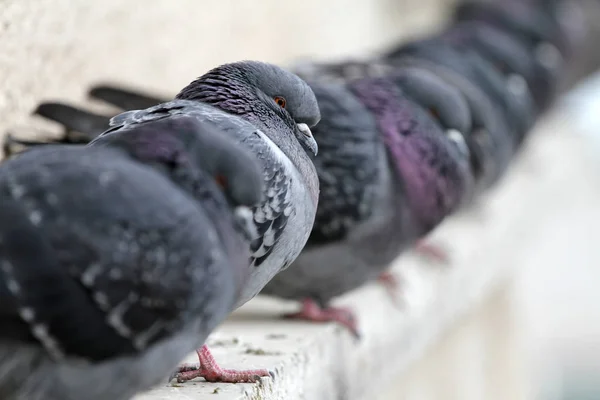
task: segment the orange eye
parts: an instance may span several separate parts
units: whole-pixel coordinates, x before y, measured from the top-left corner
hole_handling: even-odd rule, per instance
[[[439,120],[440,119],[440,115],[439,114],[435,108],[429,108],[429,111],[431,115],[435,118]]]
[[[275,96],[274,99],[277,104],[282,108],[285,108],[286,106],[286,102],[285,98],[284,98],[280,96]]]
[[[222,188],[226,188],[227,186],[227,181],[225,177],[221,175],[216,175],[215,178],[216,183]]]

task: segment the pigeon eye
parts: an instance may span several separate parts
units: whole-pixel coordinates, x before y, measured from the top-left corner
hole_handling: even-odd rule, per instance
[[[216,175],[214,178],[216,182],[221,188],[225,189],[227,186],[227,179],[222,175]]]
[[[278,106],[279,105],[281,108],[285,108],[286,106],[286,102],[285,98],[284,98],[280,96],[276,96],[275,95],[274,100]]]
[[[428,110],[431,115],[438,120],[440,119],[440,115],[436,108],[429,108]]]

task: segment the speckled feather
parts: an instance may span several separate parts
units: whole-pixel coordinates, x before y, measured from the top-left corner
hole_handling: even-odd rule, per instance
[[[487,2],[465,1],[458,5],[454,10],[453,20],[458,21],[477,20],[504,30],[518,37],[533,49],[543,43],[551,44],[564,55],[570,54],[569,41],[564,30],[560,28],[556,13],[556,4],[551,5],[552,1],[546,1],[546,4],[537,4],[530,2],[518,0],[508,0],[501,2]]]
[[[263,202],[253,210],[255,228],[258,235],[254,237],[251,246],[251,263],[256,266],[260,266],[271,253],[273,248],[277,243],[287,225],[288,220],[293,210],[291,196],[291,178],[286,170],[287,166],[281,155],[276,153],[265,140],[265,136],[253,125],[238,118],[232,118],[214,107],[198,102],[187,100],[175,100],[145,110],[133,111],[121,114],[113,118],[110,124],[114,126],[90,145],[103,140],[105,136],[109,136],[119,132],[130,124],[145,123],[175,116],[192,116],[203,122],[214,124],[226,134],[243,144],[257,157],[262,169],[264,181]]]

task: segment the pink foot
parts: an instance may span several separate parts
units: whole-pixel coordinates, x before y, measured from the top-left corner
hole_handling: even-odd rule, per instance
[[[199,364],[185,364],[181,365],[173,377],[180,383],[194,379],[198,377],[203,377],[206,381],[211,382],[241,383],[248,382],[257,382],[261,377],[268,376],[274,377],[273,373],[265,369],[248,370],[236,371],[238,370],[223,369],[219,366],[210,351],[207,345],[203,345],[200,349],[196,351],[199,359]]]
[[[395,305],[400,305],[400,298],[398,297],[398,293],[400,285],[400,282],[396,276],[390,272],[386,271],[381,273],[377,279],[378,282],[382,284],[385,289]]]
[[[435,244],[426,241],[422,239],[418,241],[415,245],[414,250],[416,253],[436,261],[443,264],[450,264],[450,259],[446,251],[441,247]]]
[[[356,319],[353,312],[350,309],[338,307],[332,307],[322,308],[313,300],[308,298],[303,300],[302,305],[302,310],[296,313],[286,314],[285,318],[301,319],[314,322],[336,322],[345,327],[350,331],[355,338],[360,338],[360,334],[357,327]]]

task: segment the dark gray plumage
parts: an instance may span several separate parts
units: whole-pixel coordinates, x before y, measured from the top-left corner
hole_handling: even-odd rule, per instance
[[[396,195],[402,191],[400,182],[394,180],[384,144],[373,116],[344,84],[309,81],[318,99],[322,115],[321,121],[314,129],[320,151],[314,160],[320,183],[319,205],[315,222],[307,246],[290,268],[279,273],[266,285],[261,294],[306,301],[302,312],[308,311],[314,301],[323,311],[313,316],[298,314],[299,317],[315,320],[334,320],[345,325],[356,335],[358,329],[351,313],[328,306],[330,299],[356,287],[377,276],[379,268],[397,256],[404,245],[403,229],[408,227],[410,218],[405,197]],[[326,311],[330,318],[322,317]]]
[[[105,116],[91,113],[67,105],[59,102],[48,102],[39,105],[33,113],[34,114],[54,121],[60,124],[65,128],[64,130],[62,143],[86,144],[103,132],[109,127],[109,122]]]
[[[471,21],[481,22],[489,27],[500,30],[525,46],[532,60],[538,67],[539,80],[536,84],[536,90],[541,90],[546,94],[546,98],[538,93],[537,102],[541,111],[545,111],[556,95],[557,79],[564,74],[566,64],[572,54],[577,43],[577,34],[573,30],[572,21],[564,20],[565,15],[572,11],[574,2],[550,0],[544,0],[522,1],[511,0],[503,2],[483,3],[468,1],[461,4],[455,9],[453,19],[458,22]]]
[[[0,397],[9,400],[80,400],[128,399],[139,391],[148,389],[166,377],[186,354],[202,345],[207,336],[233,309],[248,271],[248,234],[236,221],[251,220],[249,208],[260,200],[262,189],[260,167],[245,150],[194,119],[163,120],[151,125],[141,125],[131,131],[132,143],[114,143],[110,146],[50,146],[33,149],[3,163],[0,169],[0,291],[0,346],[3,356],[0,366]],[[212,174],[221,175],[231,183],[246,179],[255,185],[222,192]],[[220,152],[222,160],[204,156],[211,151]],[[240,161],[224,167],[223,159]]]
[[[456,45],[473,49],[489,60],[506,76],[508,87],[515,95],[526,96],[532,96],[538,113],[545,110],[554,98],[558,83],[559,71],[548,67],[531,54],[532,50],[514,36],[494,26],[476,20],[474,21],[465,21],[453,25],[450,30],[443,33],[441,37]]]
[[[324,83],[320,80],[311,82],[325,117],[316,128],[320,152],[314,159],[320,182],[319,208],[309,242],[297,265],[275,277],[262,293],[278,295],[285,291],[284,297],[301,298],[305,290],[324,307],[332,296],[346,292],[375,277],[405,248],[430,228],[416,228],[401,182],[394,178],[384,140],[371,113],[345,85]],[[468,151],[464,147],[463,133],[468,136],[471,125],[470,111],[460,92],[436,78],[432,74],[409,67],[393,73],[394,84],[404,88],[403,95],[415,102],[405,110],[408,116],[415,112],[420,115],[417,120],[433,119],[439,122],[440,141],[446,140],[455,153],[464,156],[463,168],[468,169]],[[336,319],[343,323],[350,323],[347,317],[352,315],[329,307],[327,319]],[[306,268],[306,261],[316,254],[330,264],[332,268],[325,268],[322,263],[312,263]],[[349,272],[343,273],[339,283],[331,284],[331,277],[347,268]],[[418,122],[421,128],[432,122]],[[468,189],[461,196],[468,197]],[[122,96],[129,96],[125,91]]]

